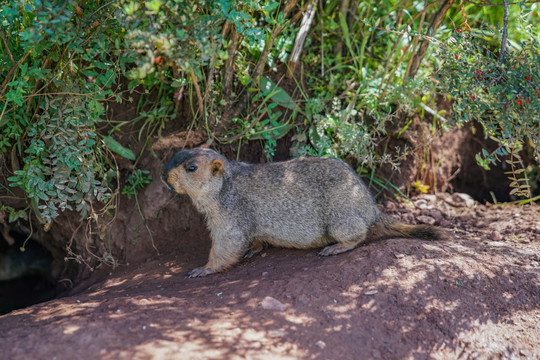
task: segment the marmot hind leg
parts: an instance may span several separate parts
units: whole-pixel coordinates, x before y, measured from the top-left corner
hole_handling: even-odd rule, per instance
[[[345,222],[341,221],[336,223],[329,227],[328,236],[332,239],[336,241],[336,243],[328,246],[319,251],[317,255],[324,256],[336,255],[353,249],[363,242],[365,241],[368,230],[367,226],[362,218],[356,218],[354,219],[349,219]]]

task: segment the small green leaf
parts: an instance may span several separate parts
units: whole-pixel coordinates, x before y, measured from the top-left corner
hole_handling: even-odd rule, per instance
[[[150,10],[153,13],[157,13],[159,10],[162,4],[162,1],[160,0],[153,0],[151,1],[147,1],[145,4],[146,8]]]
[[[276,85],[276,84],[266,77],[261,77],[261,89],[262,93],[266,96],[270,96],[272,100],[282,106],[292,110],[296,109],[297,105],[293,98],[282,88]]]
[[[120,144],[120,143],[110,136],[105,136],[103,139],[106,147],[113,152],[123,157],[133,161],[135,160],[135,154],[131,150],[126,148]]]
[[[275,9],[279,6],[279,2],[273,2],[263,7],[263,10],[269,12],[273,11]]]

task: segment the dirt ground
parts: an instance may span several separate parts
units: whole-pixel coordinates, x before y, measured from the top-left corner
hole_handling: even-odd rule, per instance
[[[385,212],[408,223],[432,223],[448,229],[454,239],[434,243],[413,239],[392,239],[371,243],[344,254],[326,258],[318,257],[315,251],[270,248],[224,273],[196,279],[186,278],[187,271],[205,263],[210,245],[206,235],[201,238],[179,236],[175,244],[161,249],[161,255],[150,254],[145,261],[111,270],[106,268],[92,278],[93,283],[83,283],[68,296],[14,311],[0,317],[0,359],[357,359],[539,359],[540,353],[540,206],[487,206],[470,203],[470,198],[441,194],[419,196],[413,204],[386,203]]]

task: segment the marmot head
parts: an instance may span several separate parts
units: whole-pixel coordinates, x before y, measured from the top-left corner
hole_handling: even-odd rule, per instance
[[[167,163],[163,166],[162,179],[167,185],[172,190],[179,194],[186,194],[193,198],[198,198],[207,194],[212,191],[219,192],[223,181],[222,176],[227,160],[222,156],[213,150],[205,148],[194,148],[196,149],[184,150],[179,152]]]

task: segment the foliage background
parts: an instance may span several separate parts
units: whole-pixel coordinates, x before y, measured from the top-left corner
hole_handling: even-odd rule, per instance
[[[509,6],[506,24],[504,6],[463,1],[359,0],[300,1],[164,0],[62,1],[17,0],[4,3],[0,9],[0,150],[4,179],[0,201],[11,222],[36,219],[46,230],[65,209],[79,213],[81,219],[92,221],[113,214],[118,196],[134,197],[151,179],[147,171],[139,168],[141,156],[152,156],[151,146],[170,122],[188,116],[188,129],[204,133],[212,146],[231,144],[240,149],[247,141],[261,142],[268,160],[274,157],[278,140],[288,135],[292,140],[291,153],[344,158],[350,161],[376,185],[392,187],[374,174],[383,163],[398,169],[403,158],[419,149],[382,147],[386,138],[403,136],[411,123],[411,114],[419,114],[434,137],[475,120],[481,124],[485,137],[497,141],[496,150],[472,154],[485,169],[510,155],[512,195],[531,198],[531,183],[538,180],[540,132],[538,3],[524,2]],[[128,122],[111,117],[110,107],[114,103],[133,102],[138,115]],[[121,174],[117,160],[130,162],[129,170]],[[305,42],[298,41],[303,21],[307,30]],[[295,46],[303,52],[299,60],[290,59]],[[533,163],[523,163],[522,153],[532,153]],[[440,103],[451,102],[452,112]],[[135,135],[125,129],[136,126]],[[505,56],[499,56],[504,42]]]

